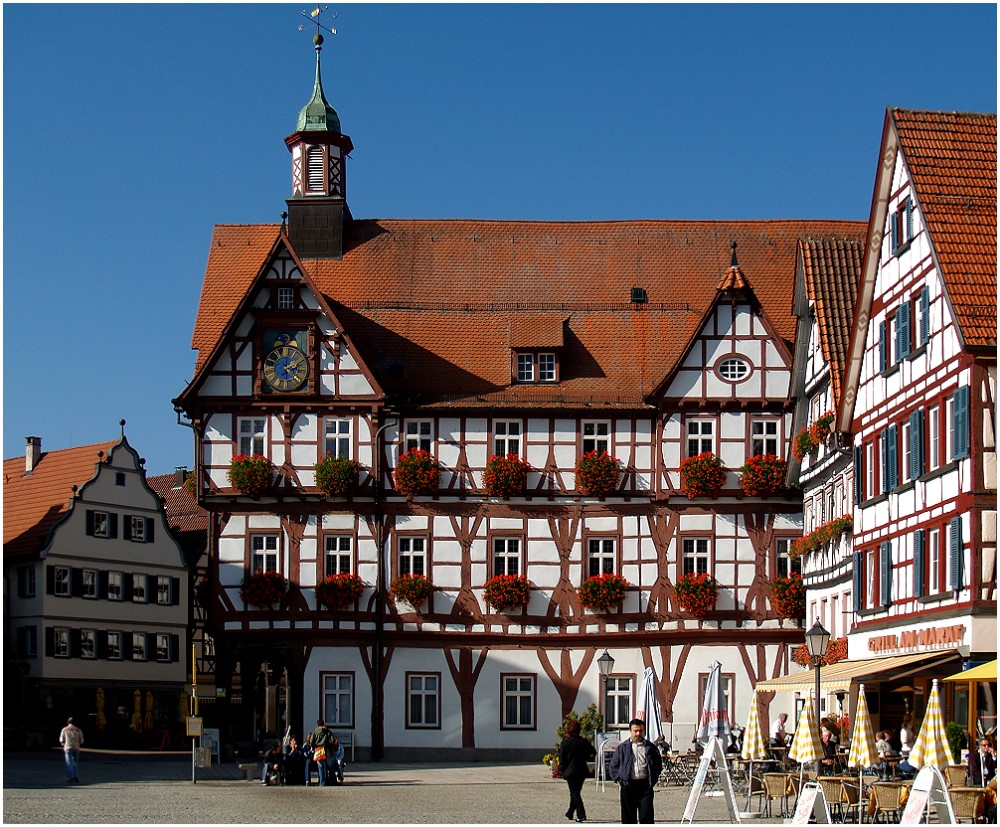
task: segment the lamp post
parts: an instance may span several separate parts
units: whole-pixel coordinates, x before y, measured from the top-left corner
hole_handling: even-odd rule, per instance
[[[812,628],[804,635],[808,653],[815,667],[815,694],[814,705],[817,727],[819,727],[820,719],[820,673],[822,660],[827,650],[831,635],[816,619]]]
[[[606,649],[602,655],[598,658],[597,663],[601,678],[601,691],[600,706],[602,719],[606,718],[607,684],[608,678],[614,666],[615,660]],[[604,724],[604,729],[607,730],[607,722],[605,719]]]

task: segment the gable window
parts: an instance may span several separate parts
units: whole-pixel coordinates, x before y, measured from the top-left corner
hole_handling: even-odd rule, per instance
[[[123,599],[123,576],[122,572],[108,572],[107,579],[108,577],[107,596],[109,600],[120,601]]]
[[[517,675],[503,674],[501,678],[501,688],[502,692],[501,729],[535,729],[535,691],[536,675]]]
[[[699,537],[695,538],[688,537],[682,540],[682,574],[707,574],[710,569],[710,542],[708,538]]]
[[[616,541],[611,538],[589,538],[588,543],[587,576],[592,577],[615,573],[616,565]]]
[[[341,727],[353,728],[354,722],[353,714],[354,710],[354,674],[350,672],[338,673],[321,673],[322,689],[322,713],[323,719],[327,726],[332,728]]]
[[[143,543],[152,542],[152,519],[139,516],[127,516],[127,520],[128,536],[130,541]]]
[[[126,484],[126,476],[124,472],[116,472],[115,479],[115,485],[123,488]]]
[[[728,357],[718,364],[718,372],[721,378],[727,381],[735,383],[741,382],[748,377],[751,371],[749,363],[743,357]]]
[[[715,453],[714,432],[714,421],[710,419],[688,419],[686,423],[687,443],[687,456],[692,457],[708,452]]]
[[[293,287],[287,286],[282,286],[277,288],[277,308],[282,310],[293,309],[295,305],[295,291]]]
[[[751,424],[751,455],[778,455],[778,420],[771,418],[766,419],[752,419]]]
[[[253,573],[279,571],[278,548],[278,534],[261,534],[251,536],[252,558],[251,563]]]
[[[265,437],[266,419],[262,417],[240,417],[238,421],[238,431],[239,453],[247,456],[256,455],[265,455]]]
[[[351,420],[344,418],[326,418],[324,426],[324,441],[325,455],[346,459],[350,459],[352,454],[351,425]]]
[[[147,661],[146,646],[146,634],[143,632],[132,632],[132,661]]]
[[[494,423],[494,454],[498,456],[505,456],[511,454],[520,456],[521,450],[522,423],[520,421],[500,420]]]
[[[890,217],[890,229],[892,253],[898,255],[905,251],[913,236],[913,203],[911,198],[907,197]]]
[[[171,578],[169,576],[159,575],[156,578],[156,584],[157,594],[156,599],[158,605],[172,605],[173,599]]]
[[[404,452],[408,452],[415,449],[422,450],[430,453],[432,442],[432,420],[408,420],[405,425],[404,446]]]
[[[98,579],[96,570],[85,569],[81,573],[81,593],[82,597],[95,600],[98,596]]]
[[[917,346],[921,347],[929,341],[930,336],[929,287],[924,285],[914,298],[913,303],[914,332]]]
[[[493,576],[505,575],[514,576],[519,576],[520,572],[521,542],[520,538],[514,537],[494,537],[493,542]]]
[[[85,629],[80,631],[80,657],[84,659],[95,659],[97,656],[97,630]]]
[[[37,592],[35,566],[31,565],[18,567],[18,593],[19,597],[26,598],[35,597]]]
[[[86,531],[87,535],[102,538],[110,538],[114,536],[112,529],[112,516],[117,516],[101,511],[86,511],[87,520]]]
[[[329,577],[334,575],[351,573],[352,567],[352,537],[348,535],[326,535],[324,540],[325,550],[325,576]]]
[[[627,728],[630,720],[632,720],[632,677],[626,676],[608,676],[606,685],[605,708],[605,717],[606,729],[618,729]]]
[[[775,573],[778,578],[786,578],[793,573],[801,573],[801,560],[798,558],[792,558],[790,552],[792,540],[786,537],[780,537],[775,539],[774,543]]]
[[[610,421],[584,421],[582,425],[582,453],[588,453],[593,451],[610,453]]]
[[[147,603],[147,575],[143,573],[132,573],[132,601],[136,603]]]
[[[398,542],[398,553],[399,575],[427,575],[425,546],[425,537],[399,537]]]
[[[122,660],[122,633],[119,631],[108,631],[106,634],[106,657],[110,660]]]
[[[53,588],[52,593],[57,596],[70,596],[70,579],[71,575],[70,568],[59,566],[53,568]]]
[[[53,629],[53,642],[52,655],[57,658],[70,658],[70,629],[57,627]]]
[[[440,728],[440,712],[441,708],[440,673],[407,673],[407,728]]]
[[[18,656],[22,658],[37,658],[37,626],[32,625],[28,626],[18,627],[17,632],[17,639],[16,643]]]

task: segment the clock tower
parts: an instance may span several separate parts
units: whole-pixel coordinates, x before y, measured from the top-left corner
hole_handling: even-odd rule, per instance
[[[322,85],[320,55],[324,38],[318,32],[314,38],[316,54],[316,72],[312,97],[299,112],[295,131],[284,140],[292,156],[292,196],[288,200],[288,235],[294,249],[301,258],[338,259],[342,257],[345,223],[351,219],[346,200],[346,157],[353,148],[350,137],[342,133],[339,115],[326,99]]]

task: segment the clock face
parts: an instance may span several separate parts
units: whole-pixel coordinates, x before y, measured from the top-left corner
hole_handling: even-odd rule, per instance
[[[264,363],[264,377],[269,386],[276,391],[293,391],[299,389],[306,381],[308,374],[308,365],[306,355],[293,344],[283,344],[273,349],[266,357]]]

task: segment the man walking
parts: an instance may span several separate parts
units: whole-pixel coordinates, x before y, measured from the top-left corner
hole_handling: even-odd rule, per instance
[[[78,773],[79,755],[84,739],[82,731],[74,725],[73,718],[69,717],[66,725],[61,731],[58,742],[63,746],[67,773],[67,783],[79,783]]]
[[[317,723],[316,727],[307,739],[313,750],[312,756],[317,768],[319,786],[325,786],[329,784],[329,761],[332,756],[327,752],[332,749],[334,738],[333,734],[326,726],[321,718]]]
[[[662,770],[662,761],[656,746],[645,738],[645,722],[634,718],[630,723],[630,737],[616,748],[610,763],[610,777],[620,785],[621,822],[630,824],[639,823],[654,823],[653,791]]]

